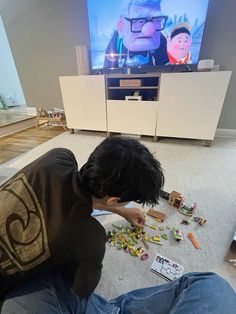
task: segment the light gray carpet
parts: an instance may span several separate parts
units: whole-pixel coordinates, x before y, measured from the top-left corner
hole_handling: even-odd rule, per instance
[[[157,252],[178,262],[184,266],[186,272],[193,271],[214,271],[225,277],[236,290],[236,269],[224,262],[224,258],[232,240],[236,225],[236,195],[235,191],[236,183],[236,139],[216,138],[211,148],[203,147],[201,141],[170,139],[164,139],[157,143],[152,142],[149,137],[141,140],[160,160],[165,171],[166,178],[165,191],[177,190],[185,195],[187,205],[195,201],[199,204],[195,214],[207,218],[207,223],[203,228],[192,222],[190,226],[184,226],[179,223],[185,217],[172,207],[168,206],[167,202],[162,200],[158,209],[167,212],[168,218],[163,225],[178,226],[183,230],[185,238],[181,243],[177,243],[171,238],[167,241],[163,240],[163,246],[150,245],[149,260],[142,262],[137,258],[108,246],[106,253],[102,278],[96,292],[107,298],[113,298],[120,294],[137,288],[150,286],[166,282],[148,270]],[[87,132],[82,132],[72,135],[65,133],[49,141],[5,164],[0,166],[0,181],[12,175],[18,170],[48,150],[55,147],[66,147],[72,150],[76,156],[80,166],[84,163],[91,152],[105,137],[103,133]],[[112,221],[126,223],[119,216],[109,215],[99,218],[107,229]],[[194,248],[186,236],[188,232],[193,232],[201,247],[200,251]]]

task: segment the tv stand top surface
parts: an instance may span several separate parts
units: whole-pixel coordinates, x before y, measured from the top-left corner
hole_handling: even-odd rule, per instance
[[[157,73],[151,72],[153,73],[137,74],[123,74],[125,73],[117,74],[118,73],[114,74],[106,74],[105,76],[108,78],[131,78],[136,77],[136,78],[153,77],[160,77],[161,75],[161,73],[159,72],[155,72]]]

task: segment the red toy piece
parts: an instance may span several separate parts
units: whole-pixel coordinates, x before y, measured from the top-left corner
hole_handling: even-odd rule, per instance
[[[139,258],[143,261],[149,258],[149,256],[146,252],[145,254],[144,254]]]

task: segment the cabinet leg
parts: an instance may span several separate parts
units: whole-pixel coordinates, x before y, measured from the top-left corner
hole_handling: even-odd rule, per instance
[[[108,137],[112,136],[111,135],[111,134],[108,130],[106,133],[107,138]]]
[[[155,142],[159,142],[160,140],[160,138],[159,137],[155,135],[154,137],[153,135],[153,141]]]
[[[205,143],[206,148],[207,147],[211,147],[212,141],[213,140],[206,140]]]
[[[74,134],[74,129],[70,129],[70,134]]]
[[[66,133],[67,130],[64,124],[63,123],[62,121],[60,124],[61,126],[64,130]]]

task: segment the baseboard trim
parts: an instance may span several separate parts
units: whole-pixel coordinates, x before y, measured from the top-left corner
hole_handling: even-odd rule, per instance
[[[219,137],[232,138],[236,138],[236,130],[232,129],[217,129],[215,135],[215,137]]]

